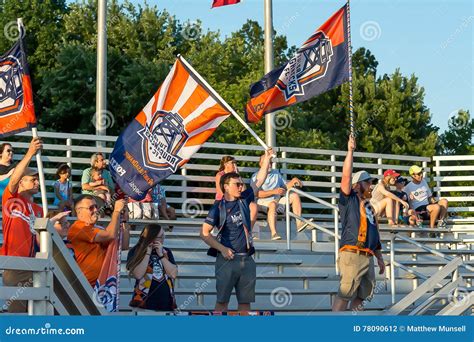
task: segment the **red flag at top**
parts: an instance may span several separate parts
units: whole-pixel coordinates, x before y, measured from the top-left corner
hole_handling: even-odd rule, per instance
[[[214,0],[211,8],[218,7],[229,5],[236,4],[240,2],[240,0]]]

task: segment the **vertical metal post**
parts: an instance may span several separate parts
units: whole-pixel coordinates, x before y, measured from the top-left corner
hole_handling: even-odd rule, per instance
[[[390,242],[390,271],[391,291],[391,300],[392,304],[395,304],[396,300],[395,277],[395,268],[394,264],[395,260],[395,234],[391,233]]]
[[[427,166],[428,166],[426,161],[424,161],[423,163],[422,161],[423,174],[423,178],[425,178],[426,180],[427,175],[426,168],[427,170]],[[427,182],[431,181],[429,180],[431,179],[427,179]]]
[[[287,205],[285,206],[286,214],[286,224],[287,244],[287,250],[291,250],[291,235],[290,237],[291,232],[291,228],[290,211],[289,205]],[[286,194],[286,203],[289,203],[289,195],[291,191],[291,188]]]
[[[106,24],[107,4],[107,0],[98,0],[98,22],[97,30],[98,34],[97,47],[97,58],[96,81],[96,112],[95,119],[96,135],[102,136],[106,136],[106,129],[105,124],[108,119],[103,116],[106,115],[107,105],[107,100],[106,96],[107,92],[107,31]],[[104,147],[105,145],[104,141],[97,140],[97,147]]]
[[[339,275],[338,261],[339,251],[339,240],[338,233],[339,229],[338,226],[339,220],[338,215],[338,211],[334,209],[334,229],[335,237],[334,235],[335,242],[334,240],[335,246],[335,269],[336,275]],[[332,154],[330,158],[331,162],[331,184],[333,185],[331,188],[332,197],[331,200],[331,204],[336,205],[336,196],[337,192],[336,183],[336,156]]]
[[[182,196],[181,194],[182,199],[182,203],[184,203],[187,199],[187,190],[185,190],[187,187],[187,171],[186,166],[183,166],[181,169],[181,175],[184,177],[181,182],[181,186],[183,187]]]
[[[378,163],[379,167],[377,171],[379,176],[382,176],[383,174],[383,160],[382,158],[378,158],[377,161],[377,165]]]
[[[435,174],[437,178],[436,182],[437,190],[437,196],[439,200],[441,197],[441,192],[440,190],[441,186],[441,182],[439,179],[440,176],[441,178],[441,173],[439,170],[440,165],[440,161],[438,160],[436,160],[435,163],[435,167],[436,169]]]
[[[281,164],[281,168],[285,170],[283,177],[285,180],[285,182],[288,178],[287,169],[287,164],[286,160],[287,156],[287,152],[285,151],[284,150],[281,154],[281,158],[282,162]]]
[[[264,45],[265,51],[264,60],[265,70],[265,74],[269,72],[274,69],[273,52],[273,25],[272,0],[264,0]],[[274,118],[274,113],[270,113],[265,116],[265,128],[266,144],[270,147],[276,147],[276,139],[275,126],[273,122]]]
[[[67,138],[66,141],[67,150],[66,153],[67,162],[68,166],[72,169],[72,147],[71,149],[72,144],[72,140],[71,138]]]

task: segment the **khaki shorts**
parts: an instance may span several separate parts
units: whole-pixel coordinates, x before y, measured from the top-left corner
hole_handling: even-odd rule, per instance
[[[284,196],[279,198],[262,198],[257,200],[258,210],[266,213],[268,211],[268,207],[269,203],[273,202],[277,202],[277,213],[281,214],[285,213],[286,203],[286,197]]]
[[[11,270],[4,270],[3,275],[3,286],[12,287],[16,287],[19,295],[22,293],[24,288],[28,287],[32,287],[33,283],[33,274],[31,271]],[[13,297],[5,301],[4,310],[8,305],[8,313],[22,313],[27,312],[28,308],[28,301],[24,300],[16,300],[15,296],[11,296]]]
[[[350,301],[357,297],[363,300],[372,297],[375,284],[375,274],[373,257],[360,254],[352,253],[347,251],[343,251],[339,253],[338,264],[341,275],[340,286],[338,292],[338,297],[345,300]]]

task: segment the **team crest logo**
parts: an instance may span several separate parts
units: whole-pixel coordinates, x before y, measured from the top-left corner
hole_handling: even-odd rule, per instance
[[[0,62],[0,116],[6,116],[20,112],[22,108],[23,102],[22,72],[21,63],[13,56],[8,56]]]
[[[137,133],[143,138],[142,149],[144,164],[151,169],[160,170],[170,169],[174,173],[183,159],[177,155],[188,139],[188,135],[183,124],[183,120],[178,114],[159,110],[155,114],[152,121]]]
[[[295,56],[290,60],[282,72],[277,84],[278,88],[284,93],[286,102],[292,97],[297,96],[304,95],[304,86],[325,76],[329,64],[333,54],[333,50],[331,40],[322,31],[318,31],[308,39],[302,47],[297,51]]]

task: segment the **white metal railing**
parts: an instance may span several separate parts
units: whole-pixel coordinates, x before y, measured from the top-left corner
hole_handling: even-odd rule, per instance
[[[411,244],[432,254],[441,258],[448,263],[456,258],[426,246],[412,239],[397,233],[390,233],[390,270],[391,292],[391,300],[393,305],[396,301],[396,292],[395,271],[395,267],[397,263],[395,260],[395,255],[396,251],[395,246],[395,240],[398,239],[402,240]],[[474,267],[469,265],[463,264],[461,266],[469,271],[474,272]]]
[[[183,204],[188,199],[195,199],[202,209],[197,211],[203,215],[214,201],[215,187],[214,181],[219,161],[224,154],[233,155],[241,165],[239,169],[245,181],[249,180],[251,175],[258,170],[258,161],[262,150],[261,146],[255,145],[223,144],[219,143],[205,143],[200,151],[194,155],[193,159],[175,174],[170,176],[163,183],[168,193],[168,201],[171,205],[175,204],[178,213],[184,212]],[[277,166],[284,177],[298,176],[304,178],[306,192],[313,196],[325,199],[333,204],[337,203],[337,192],[342,174],[342,166],[346,151],[340,151],[284,147],[277,147],[277,153],[283,157],[275,159]],[[53,176],[59,163],[68,163],[72,168],[72,182],[75,193],[80,192],[80,178],[82,170],[89,166],[89,156],[94,152],[100,151],[106,153],[111,153],[116,137],[112,136],[97,136],[93,135],[47,132],[38,132],[45,142],[43,154],[49,200],[53,198],[52,184],[54,180]],[[384,169],[393,168],[406,174],[411,164],[416,163],[426,167],[428,174],[430,158],[424,157],[355,152],[354,169],[366,169],[376,176],[382,174]],[[334,220],[332,212],[327,206],[305,199],[301,202],[306,217],[316,217],[322,220]],[[26,150],[29,144],[25,137],[31,136],[31,132],[25,132],[10,139],[15,149]],[[105,146],[101,147],[96,146],[97,141],[103,141]],[[14,155],[17,160],[21,158],[21,152]]]
[[[292,186],[286,193],[286,224],[287,246],[287,250],[291,250],[291,217],[302,221],[316,229],[321,231],[334,237],[335,242],[335,266],[336,274],[339,274],[338,264],[337,263],[339,252],[339,241],[340,237],[339,232],[339,211],[338,207],[328,202],[307,193]],[[313,201],[321,204],[333,210],[334,212],[334,232],[317,224],[298,215],[294,214],[290,211],[290,194],[293,192],[305,198],[307,198]],[[313,237],[313,242],[316,242],[316,231],[313,229],[312,233]]]

